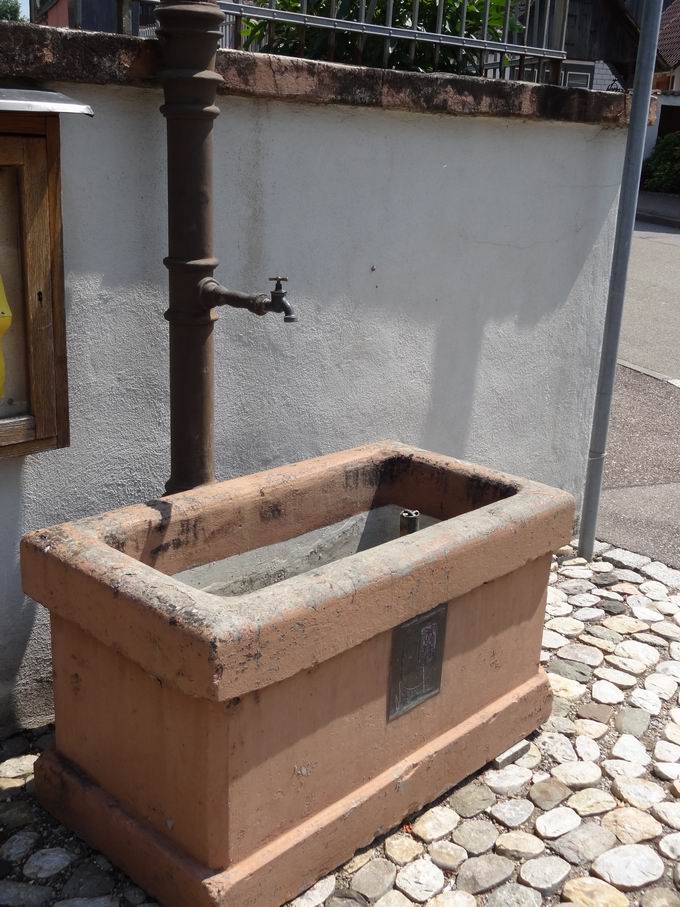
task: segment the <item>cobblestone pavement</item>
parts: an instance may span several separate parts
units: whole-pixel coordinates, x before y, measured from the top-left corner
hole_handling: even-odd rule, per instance
[[[291,903],[290,907],[348,907],[371,904],[381,907],[536,907],[569,903],[583,907],[680,907],[680,711],[677,686],[680,681],[680,572],[631,552],[599,544],[596,559],[588,565],[567,546],[553,562],[541,659],[547,669],[555,697],[552,715],[539,731],[367,849]],[[144,893],[40,809],[32,797],[31,771],[35,755],[48,743],[48,733],[10,738],[0,746],[0,907],[153,907]]]

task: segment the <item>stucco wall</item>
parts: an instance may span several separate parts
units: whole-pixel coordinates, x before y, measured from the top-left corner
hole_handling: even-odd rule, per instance
[[[217,323],[217,471],[222,478],[388,436],[538,479],[580,493],[584,472],[625,131],[597,126],[319,107],[223,97],[216,127],[216,251],[222,262],[217,276],[234,289],[266,290],[268,276],[284,271],[300,318],[296,325],[227,310]],[[68,449],[0,463],[0,728],[17,721],[37,724],[49,717],[49,661],[47,615],[21,596],[16,546],[23,531],[159,495],[168,472],[167,324],[164,320],[166,229],[164,126],[156,90],[79,86],[60,87],[94,107],[96,118],[63,117],[63,206],[72,443]]]
[[[645,136],[644,159],[647,159],[651,155],[658,140],[659,127],[663,113],[663,107],[668,106],[676,107],[680,105],[680,94],[668,92],[660,92],[657,98],[657,114],[653,121],[648,125]],[[678,74],[679,86],[678,91],[680,91],[680,67],[678,67]]]

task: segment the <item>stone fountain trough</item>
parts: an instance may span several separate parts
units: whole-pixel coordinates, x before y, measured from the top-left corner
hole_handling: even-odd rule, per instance
[[[384,442],[197,489],[27,535],[22,544],[23,588],[51,611],[56,721],[56,746],[36,763],[36,795],[50,812],[102,852],[167,907],[277,907],[538,726],[550,712],[550,692],[539,658],[550,554],[570,538],[574,501],[561,491],[397,444]],[[399,538],[400,509],[417,508],[424,515],[420,531]]]

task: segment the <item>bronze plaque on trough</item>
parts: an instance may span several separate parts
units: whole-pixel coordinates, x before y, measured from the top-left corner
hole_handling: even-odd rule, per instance
[[[402,624],[393,630],[389,685],[388,721],[398,717],[440,692],[447,613],[447,604],[443,604]]]

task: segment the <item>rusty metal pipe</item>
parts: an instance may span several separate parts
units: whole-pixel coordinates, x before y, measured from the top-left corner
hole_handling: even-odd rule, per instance
[[[269,296],[227,290],[212,277],[218,262],[213,253],[213,124],[220,111],[215,101],[222,78],[214,69],[224,16],[214,0],[162,0],[157,10],[159,25],[157,32],[163,55],[163,68],[159,74],[166,100],[161,109],[167,123],[168,199],[169,254],[164,261],[169,271],[169,307],[164,316],[170,322],[171,474],[165,488],[168,495],[214,481],[214,351],[213,328],[217,316],[214,307],[225,305],[246,309],[258,315],[274,312],[283,313],[285,322],[297,321],[281,283],[286,277],[270,278],[277,283]]]
[[[224,15],[212,0],[162,0],[157,12],[159,27],[157,31],[163,54],[163,68],[159,75],[164,90],[165,102],[161,109],[167,123],[168,209],[169,254],[165,261],[169,274],[169,307],[164,316],[169,322],[170,342],[171,448],[171,474],[166,486],[166,493],[173,493],[214,481],[214,311],[201,304],[200,281],[211,276],[219,261],[213,256],[212,209],[213,126],[220,109],[215,104],[217,88],[222,79],[215,71],[215,59]]]

